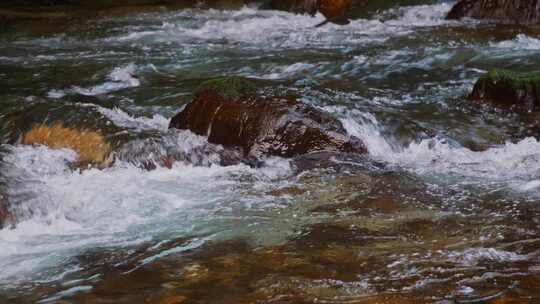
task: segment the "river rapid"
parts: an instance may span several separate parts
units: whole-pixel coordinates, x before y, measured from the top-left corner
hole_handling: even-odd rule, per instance
[[[190,9],[75,20],[61,30],[46,22],[11,27],[0,34],[0,191],[21,221],[0,231],[0,303],[190,303],[540,303],[540,144],[536,113],[518,115],[470,104],[465,98],[479,76],[498,66],[525,71],[540,70],[540,30],[471,20],[449,21],[443,19],[454,2],[428,1],[421,5],[393,7],[343,25],[314,26],[324,19],[250,7],[234,10]],[[370,157],[325,160],[325,167],[301,170],[290,159],[270,158],[261,169],[245,165],[219,166],[219,156],[204,138],[186,131],[168,130],[169,119],[191,100],[192,91],[205,79],[234,75],[252,79],[260,86],[294,91],[303,101],[339,118],[349,133],[365,141]],[[35,124],[59,121],[68,126],[100,130],[117,149],[153,142],[153,151],[183,151],[187,161],[147,171],[133,163],[117,162],[108,169],[73,170],[68,164],[78,156],[72,151],[19,145],[20,136]]]

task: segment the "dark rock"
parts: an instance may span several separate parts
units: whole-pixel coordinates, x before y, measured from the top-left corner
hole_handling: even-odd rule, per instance
[[[9,211],[9,208],[6,197],[1,193],[0,194],[0,229],[2,229],[6,227],[10,221],[11,217],[11,215]]]
[[[478,19],[485,19],[501,21],[505,23],[524,24],[540,24],[540,1],[536,0],[461,0],[454,6],[447,16],[447,19],[459,19],[464,17],[468,17]]]
[[[226,147],[236,147],[241,149],[245,157],[277,156],[286,157],[292,157],[313,152],[322,151],[347,152],[363,154],[367,152],[365,147],[359,139],[348,136],[342,124],[335,118],[328,114],[300,102],[292,96],[284,97],[257,96],[253,83],[239,78],[223,78],[209,81],[203,84],[196,94],[193,101],[181,112],[173,118],[170,124],[170,128],[187,129],[197,134],[207,136],[209,142],[222,145]]]
[[[348,23],[348,21],[345,17],[345,13],[351,6],[353,0],[319,0],[319,11],[325,16],[328,21],[341,24],[342,23]]]
[[[500,69],[496,69],[491,71],[487,74],[479,78],[474,87],[473,91],[469,97],[471,100],[491,103],[505,109],[529,112],[538,110],[540,103],[540,72],[518,73],[507,70]]]

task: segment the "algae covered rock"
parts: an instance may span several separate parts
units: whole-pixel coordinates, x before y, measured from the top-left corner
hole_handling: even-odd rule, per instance
[[[170,128],[187,129],[199,135],[207,136],[210,143],[241,149],[244,156],[258,159],[262,156],[269,156],[292,157],[318,151],[326,151],[360,153],[366,153],[366,148],[360,140],[349,136],[340,121],[329,114],[298,101],[294,96],[263,96],[257,94],[254,84],[247,80],[239,78],[219,78],[203,83],[196,93],[192,102],[181,112],[171,120]]]
[[[476,101],[492,103],[503,108],[527,112],[536,111],[540,105],[540,71],[535,72],[523,73],[514,72],[509,70],[501,69],[495,69],[484,75],[478,79],[469,98]]]
[[[220,78],[213,79],[203,82],[197,89],[194,95],[198,95],[203,93],[206,91],[212,91],[218,94],[221,98],[228,99],[236,100],[242,96],[256,93],[257,89],[255,85],[252,82],[240,77],[222,77]]]
[[[506,23],[523,24],[540,24],[540,1],[534,0],[461,0],[454,6],[447,16],[447,19],[458,19],[466,17],[477,19],[483,19],[494,20]]]

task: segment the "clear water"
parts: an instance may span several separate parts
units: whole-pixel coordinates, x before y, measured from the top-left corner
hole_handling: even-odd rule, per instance
[[[65,30],[36,34],[14,29],[0,35],[0,112],[3,140],[2,188],[23,218],[16,226],[0,230],[0,286],[8,298],[18,290],[29,296],[40,286],[64,286],[54,292],[41,290],[37,299],[52,301],[92,290],[88,282],[99,280],[101,265],[118,263],[140,246],[149,246],[148,254],[131,265],[131,270],[212,242],[248,237],[261,247],[284,244],[307,225],[338,220],[332,214],[311,215],[315,197],[275,196],[269,192],[292,185],[317,190],[313,180],[323,180],[322,188],[332,189],[332,180],[351,173],[310,172],[307,180],[293,169],[289,159],[270,159],[264,168],[256,169],[243,165],[227,167],[176,163],[172,169],[162,168],[147,172],[122,161],[105,170],[72,171],[67,163],[76,157],[73,151],[21,146],[15,140],[34,123],[58,121],[99,130],[114,142],[119,134],[128,134],[129,141],[161,137],[187,153],[207,144],[205,139],[187,132],[167,131],[168,119],[190,100],[190,94],[201,81],[221,75],[237,75],[252,78],[261,86],[283,86],[298,92],[303,101],[339,117],[349,133],[365,140],[372,162],[382,163],[398,177],[409,177],[426,186],[425,192],[438,199],[423,206],[441,213],[487,219],[498,216],[502,222],[492,223],[493,231],[480,233],[479,240],[493,242],[467,243],[470,248],[453,250],[450,246],[424,258],[445,261],[474,269],[480,261],[527,262],[529,269],[539,269],[537,250],[511,247],[512,242],[539,238],[537,200],[540,196],[540,144],[535,137],[534,114],[520,116],[477,108],[463,99],[478,77],[494,66],[528,70],[540,69],[540,39],[536,30],[472,21],[447,21],[443,19],[453,2],[428,2],[424,5],[399,7],[341,26],[313,27],[324,19],[248,7],[232,11],[193,9],[76,21]],[[400,269],[385,276],[412,277],[411,266],[416,263],[412,256],[388,256],[388,269]],[[106,261],[81,262],[81,255],[95,251],[123,253]],[[189,243],[161,250],[161,244],[182,238],[191,238]],[[466,295],[475,291],[463,282],[456,285],[455,294]],[[418,280],[406,288],[418,288],[431,278],[420,274]],[[377,282],[375,274],[357,279],[371,286]],[[530,212],[527,220],[517,223],[522,207]],[[418,193],[401,193],[405,201],[418,199]],[[68,279],[85,280],[69,289]]]

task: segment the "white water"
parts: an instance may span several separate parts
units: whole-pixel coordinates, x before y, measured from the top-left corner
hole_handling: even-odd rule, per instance
[[[53,89],[48,92],[48,97],[54,99],[58,99],[70,94],[78,94],[88,96],[92,96],[101,95],[129,88],[139,87],[141,84],[140,80],[135,77],[137,66],[131,62],[130,64],[115,68],[107,75],[108,81],[98,85],[90,87],[85,87],[73,86],[72,88],[64,90]]]
[[[202,23],[187,26],[183,23],[175,23],[175,19],[191,16],[199,12],[188,10],[174,14],[158,28],[151,30],[133,31],[121,36],[107,38],[107,42],[134,43],[150,42],[155,43],[176,43],[191,42],[199,40],[226,44],[241,43],[268,48],[293,48],[311,46],[323,46],[334,47],[338,45],[354,45],[358,43],[382,42],[390,37],[411,34],[414,28],[457,24],[444,20],[444,16],[451,6],[447,3],[442,4],[406,7],[394,10],[388,13],[396,17],[381,22],[378,18],[353,20],[349,25],[341,26],[332,24],[319,28],[313,27],[324,20],[323,15],[318,15],[314,18],[285,12],[271,11],[263,11],[247,7],[237,11],[226,11],[210,10],[201,15]]]
[[[151,118],[147,117],[134,117],[130,115],[121,109],[117,108],[110,109],[95,105],[91,104],[87,104],[87,106],[94,107],[102,114],[112,121],[115,125],[127,128],[134,129],[138,131],[149,130],[156,130],[164,132],[168,129],[170,121],[163,116],[158,114],[154,114]]]
[[[520,50],[531,50],[540,51],[540,39],[539,39],[522,34],[518,34],[517,37],[511,40],[502,41],[497,43],[492,43],[493,47],[509,49]]]
[[[117,163],[114,167],[104,170],[92,169],[74,173],[67,165],[77,157],[71,150],[53,150],[43,147],[13,146],[5,161],[11,165],[9,171],[5,173],[12,182],[10,195],[22,199],[17,210],[28,216],[13,229],[0,230],[0,269],[0,282],[16,283],[25,280],[31,274],[42,280],[58,274],[59,269],[47,268],[59,263],[65,264],[69,257],[86,248],[105,247],[123,247],[173,235],[199,235],[218,232],[227,227],[220,227],[218,214],[225,215],[230,208],[251,208],[241,203],[244,195],[237,189],[241,184],[235,176],[250,176],[254,183],[270,183],[291,173],[286,161],[272,161],[268,167],[258,171],[242,165],[227,167],[195,167],[176,162],[173,169],[158,168],[152,171],[145,171],[124,163]],[[201,144],[200,137],[185,137],[178,143],[190,149]]]
[[[421,176],[430,177],[436,176],[451,180],[456,177],[463,185],[471,184],[486,187],[491,190],[508,188],[520,192],[530,192],[536,196],[540,191],[540,142],[534,138],[526,138],[516,143],[508,142],[504,145],[490,148],[485,151],[473,151],[441,138],[426,139],[419,142],[414,142],[406,147],[396,147],[381,135],[382,126],[373,115],[354,110],[348,112],[349,117],[342,119],[342,123],[350,134],[362,139],[367,145],[370,155],[375,158],[408,170]]]

